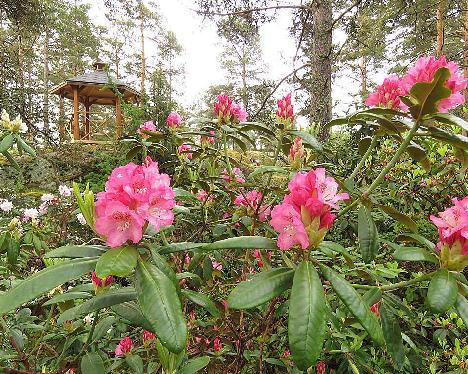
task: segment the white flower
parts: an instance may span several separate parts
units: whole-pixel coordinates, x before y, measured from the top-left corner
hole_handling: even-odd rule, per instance
[[[23,210],[24,218],[25,216],[26,220],[31,219],[36,219],[39,215],[39,211],[35,208],[28,208]]]
[[[5,212],[10,212],[12,210],[13,206],[12,202],[8,200],[2,200],[0,204],[0,209]]]
[[[85,218],[83,214],[82,213],[78,213],[76,216],[77,219],[81,225],[86,225],[87,223]]]
[[[48,193],[41,195],[41,201],[46,202],[44,203],[49,203],[53,201],[54,199],[55,201],[55,196],[52,194]]]
[[[71,196],[72,192],[72,191],[68,186],[64,185],[60,185],[59,188],[59,194],[63,197],[67,197]]]
[[[86,315],[83,319],[83,321],[87,324],[91,324],[94,320],[94,316],[93,318],[92,314],[90,314]]]
[[[48,206],[47,202],[43,202],[39,207],[38,210],[41,215],[46,214],[48,210]]]
[[[10,119],[9,115],[6,111],[5,109],[4,109],[1,114],[0,119],[0,125],[6,129],[9,130],[10,128]]]
[[[17,116],[14,120],[10,122],[10,131],[16,133],[23,133],[27,132],[28,129],[26,124],[21,120],[20,116]]]

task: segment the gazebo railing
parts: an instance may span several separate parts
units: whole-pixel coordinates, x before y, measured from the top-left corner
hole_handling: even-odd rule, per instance
[[[86,126],[85,122],[80,122],[80,139],[76,140],[73,136],[73,113],[68,113],[64,116],[65,120],[65,134],[64,138],[76,141],[103,141],[107,142],[116,140],[115,134],[116,124],[114,119],[102,117],[100,119],[95,117],[102,114],[91,114],[89,120],[88,126]]]

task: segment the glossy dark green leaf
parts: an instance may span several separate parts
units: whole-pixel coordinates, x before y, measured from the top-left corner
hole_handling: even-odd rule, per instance
[[[0,295],[0,316],[35,298],[40,296],[50,290],[68,281],[76,279],[85,274],[92,272],[98,259],[92,258],[72,260],[52,266],[46,268],[38,272],[27,278],[13,288],[1,294]]]
[[[457,298],[455,305],[456,310],[460,317],[463,321],[465,326],[465,329],[468,329],[468,301],[464,295],[463,297],[460,293],[459,295],[458,293]]]
[[[254,171],[253,172],[249,174],[249,179],[253,178],[256,176],[261,175],[267,173],[289,174],[289,171],[279,166],[269,166],[268,165],[264,166],[256,167]]]
[[[239,237],[235,237],[222,240],[211,243],[204,246],[198,249],[194,250],[194,252],[203,252],[216,250],[231,249],[249,249],[253,248],[260,249],[277,249],[276,243],[277,242],[271,239],[259,236],[243,236]]]
[[[390,206],[379,204],[378,207],[380,209],[394,219],[398,221],[414,232],[417,232],[417,225],[410,217],[394,208]]]
[[[101,256],[105,251],[110,249],[108,247],[96,245],[66,245],[68,246],[63,246],[50,251],[45,254],[44,258],[76,258],[97,257]]]
[[[178,243],[172,243],[165,246],[160,247],[158,253],[162,254],[166,254],[184,251],[190,251],[207,245],[209,243],[202,243],[184,242],[180,242]]]
[[[131,301],[125,302],[112,306],[111,309],[118,315],[131,323],[132,325],[139,326],[145,329],[154,333],[153,328],[141,312],[139,306],[136,302]]]
[[[180,292],[188,299],[207,310],[212,316],[216,318],[219,317],[220,313],[218,309],[212,300],[207,296],[201,293],[186,289],[184,289]]]
[[[22,139],[20,135],[17,135],[16,138],[17,145],[23,149],[26,152],[32,156],[36,156],[36,153],[34,149],[30,146]]]
[[[463,130],[468,132],[468,122],[467,122],[463,119],[459,117],[449,113],[436,113],[430,117],[442,123],[443,123],[461,128]]]
[[[106,372],[103,361],[99,354],[95,352],[89,352],[82,357],[80,366],[82,374],[102,374]]]
[[[313,265],[309,262],[303,261],[298,266],[295,272],[294,276],[289,305],[288,329],[289,345],[295,363],[299,369],[304,371],[315,364],[321,353],[325,335],[326,321],[326,302],[322,285],[318,274]]]
[[[369,307],[378,302],[382,299],[382,291],[377,287],[373,287],[367,291],[363,294],[362,298],[366,303]]]
[[[102,254],[97,263],[95,272],[97,276],[103,279],[110,275],[124,277],[130,274],[134,268],[135,268],[138,256],[138,252],[134,246],[124,246],[117,248],[113,248]]]
[[[468,150],[468,137],[462,135],[456,134],[446,131],[434,126],[426,127],[432,138],[439,140],[457,147],[464,150]]]
[[[289,268],[278,268],[262,272],[256,275],[249,280],[240,283],[232,290],[227,300],[229,308],[236,309],[249,309],[261,305],[284,292],[291,287],[294,274],[294,270]]]
[[[358,146],[358,153],[362,156],[363,156],[369,147],[372,141],[372,137],[368,136],[366,136],[359,141]]]
[[[181,352],[185,347],[186,343],[187,330],[179,298],[175,287],[172,281],[160,270],[155,266],[149,263],[142,262],[138,262],[136,270],[136,276],[135,285],[138,300],[142,313],[153,328],[161,342],[166,348],[172,352],[177,353]]]
[[[394,365],[399,369],[401,369],[405,360],[405,353],[402,338],[400,326],[397,317],[390,312],[384,304],[379,305],[379,311],[381,319],[382,325],[383,334],[386,342],[387,349],[393,360]]]
[[[115,323],[116,319],[113,315],[105,317],[96,324],[92,339],[93,341],[97,341],[107,335],[108,330],[111,328],[114,323]]]
[[[413,247],[398,246],[393,254],[392,254],[395,259],[402,261],[422,261],[431,262],[437,264],[439,263],[437,256],[423,248]]]
[[[426,247],[430,252],[434,251],[436,247],[434,243],[425,238],[421,235],[412,233],[405,233],[407,234],[402,234],[397,236],[395,240],[397,241],[406,242],[412,242],[419,243]]]
[[[20,171],[21,169],[19,165],[13,157],[8,151],[3,151],[5,152],[0,152],[1,153],[5,156],[10,163],[16,170]]]
[[[77,291],[79,292],[68,292],[54,296],[54,297],[43,304],[45,306],[67,301],[71,300],[82,299],[87,299],[93,296],[91,294],[87,292],[83,292]]]
[[[139,355],[135,354],[129,354],[125,356],[125,360],[128,365],[132,370],[132,373],[137,374],[143,374],[144,370],[144,366],[142,358]]]
[[[323,148],[319,141],[313,136],[307,132],[299,130],[291,130],[290,133],[291,134],[298,137],[301,137],[304,145],[307,146],[307,145],[311,147],[313,149],[318,152],[322,152]]]
[[[378,236],[377,229],[373,220],[370,212],[365,206],[361,206],[358,213],[358,237],[360,249],[363,259],[366,263],[372,261],[375,257],[378,251]]]
[[[338,296],[357,319],[375,342],[381,345],[384,343],[383,333],[379,323],[375,315],[370,310],[369,306],[363,301],[361,297],[352,286],[340,275],[325,265],[320,265],[320,268],[324,277],[329,281]]]
[[[16,264],[17,261],[19,256],[20,250],[20,243],[16,240],[12,238],[9,241],[7,251],[7,259],[9,264]]]
[[[196,373],[208,365],[211,359],[207,356],[203,356],[201,357],[194,358],[192,359],[187,361],[177,372],[177,374],[194,374]]]
[[[433,276],[429,284],[427,296],[428,305],[434,313],[442,313],[448,311],[456,302],[458,293],[458,289],[456,279],[447,269],[439,269]]]

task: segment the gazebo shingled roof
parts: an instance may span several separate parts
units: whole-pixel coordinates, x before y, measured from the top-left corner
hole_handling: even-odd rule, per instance
[[[54,88],[49,92],[74,101],[73,132],[73,138],[76,140],[80,139],[80,135],[78,117],[79,103],[83,104],[86,110],[85,119],[85,123],[86,133],[89,134],[89,110],[91,105],[115,105],[116,109],[116,116],[117,128],[116,134],[119,138],[122,134],[122,128],[123,122],[121,111],[120,99],[109,86],[109,77],[106,70],[107,64],[100,62],[95,62],[93,66],[95,70],[68,79]],[[140,93],[120,80],[112,78],[112,80],[119,91],[123,96],[124,100],[128,102],[137,102]]]

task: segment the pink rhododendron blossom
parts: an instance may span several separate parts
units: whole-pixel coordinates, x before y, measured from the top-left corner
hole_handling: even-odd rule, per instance
[[[10,212],[13,208],[13,203],[11,201],[7,200],[0,200],[0,210],[4,211],[5,212]]]
[[[245,178],[242,171],[239,167],[234,167],[232,170],[232,172],[234,176],[235,181],[240,184],[245,183]],[[232,182],[233,180],[227,169],[225,168],[222,173],[222,178],[228,183]]]
[[[222,264],[221,263],[214,260],[212,260],[212,266],[214,270],[219,270],[220,272],[223,268]]]
[[[285,96],[277,101],[277,104],[278,108],[276,114],[278,121],[286,126],[288,126],[294,123],[294,115],[292,102],[291,98],[292,94],[291,92]]]
[[[238,104],[234,102],[226,95],[219,95],[215,104],[214,108],[214,112],[218,118],[219,124],[234,123],[244,122],[247,118],[247,114],[242,104]]]
[[[220,337],[216,337],[213,341],[213,350],[216,352],[220,351],[222,348],[222,344],[220,339],[218,338]]]
[[[209,203],[213,201],[213,196],[204,190],[199,190],[196,197],[200,202],[204,202]]]
[[[41,201],[47,203],[51,203],[56,199],[55,195],[48,193],[41,195]]]
[[[300,137],[296,137],[298,138],[295,138],[290,148],[289,156],[290,156],[291,161],[295,161],[299,160],[301,163],[305,156],[305,151],[304,147],[302,143],[302,138]]]
[[[379,307],[378,303],[373,304],[370,308],[371,312],[378,317],[379,315],[380,317],[379,309]]]
[[[443,67],[447,68],[450,72],[450,78],[445,82],[445,86],[450,89],[452,93],[450,97],[441,100],[438,104],[438,108],[439,112],[446,112],[465,102],[463,91],[467,87],[468,79],[464,77],[463,72],[459,68],[458,64],[452,61],[447,61],[446,57],[442,55],[439,59],[433,56],[425,56],[419,58],[415,63],[414,67],[410,68],[406,74],[402,79],[402,86],[406,95],[414,85],[419,82],[430,82],[432,81],[437,70]]]
[[[157,131],[156,127],[153,121],[147,121],[140,125],[138,131],[137,129],[138,134],[139,134],[143,136],[148,136],[141,131],[143,130],[147,131],[156,132]]]
[[[405,113],[409,108],[401,101],[400,96],[403,96],[407,94],[403,87],[402,81],[395,75],[391,75],[384,79],[382,84],[377,86],[374,92],[369,95],[364,104],[371,107],[380,107],[404,111]]]
[[[338,185],[332,177],[327,177],[323,168],[319,168],[308,172],[300,172],[295,175],[288,185],[290,193],[285,196],[282,203],[274,207],[270,214],[272,218],[270,223],[279,234],[278,239],[278,246],[282,249],[286,250],[296,245],[300,245],[302,249],[306,249],[311,246],[317,246],[323,239],[327,231],[332,225],[336,216],[330,212],[331,208],[338,209],[338,201],[345,200],[349,198],[347,193],[338,194]]]
[[[166,120],[166,123],[169,128],[174,129],[180,127],[182,120],[181,116],[176,112],[171,112],[168,116]]]
[[[93,270],[92,275],[92,281],[93,285],[100,288],[103,287],[107,287],[111,285],[113,281],[113,277],[109,275],[104,279],[101,278],[97,276],[97,275]]]
[[[96,223],[96,231],[107,238],[107,244],[112,247],[120,246],[129,240],[135,243],[140,241],[147,223],[151,224],[157,232],[162,226],[167,226],[172,224],[174,217],[172,210],[175,205],[174,192],[170,186],[170,179],[168,175],[159,173],[158,164],[147,157],[143,165],[136,165],[132,163],[114,169],[106,184],[106,191],[97,194],[96,211],[97,218]]]
[[[189,144],[185,144],[185,143],[178,147],[178,151],[179,155],[180,155],[189,159],[192,159],[193,155],[193,154],[189,152],[187,152],[191,150],[191,146]]]
[[[72,192],[72,191],[68,186],[64,185],[60,185],[58,189],[59,190],[59,194],[63,197],[67,197],[71,196]]]
[[[118,357],[124,356],[129,353],[130,353],[133,346],[133,343],[130,337],[126,336],[119,343],[116,347],[115,352],[115,356]]]
[[[438,227],[439,241],[436,248],[440,251],[442,266],[454,270],[463,270],[468,264],[468,196],[461,200],[453,199],[453,206],[438,214],[438,216],[431,215],[430,219]]]
[[[316,373],[319,374],[326,374],[326,364],[324,362],[320,361],[316,364]]]
[[[143,335],[143,340],[144,344],[146,344],[152,341],[156,338],[156,335],[150,331],[144,330]]]
[[[27,221],[27,220],[32,219],[36,219],[39,215],[39,211],[35,208],[28,208],[23,210],[23,219]]]
[[[38,208],[39,213],[42,215],[46,214],[48,211],[48,204],[47,202],[43,202],[43,204],[42,202]]]

